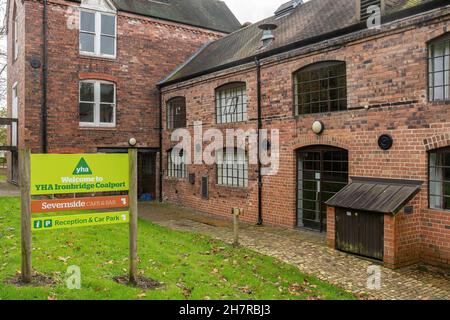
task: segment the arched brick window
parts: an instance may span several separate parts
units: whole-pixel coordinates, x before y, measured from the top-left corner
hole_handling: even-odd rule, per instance
[[[433,209],[439,209],[450,210],[450,147],[434,150],[429,152],[429,206]]]
[[[171,129],[186,128],[186,99],[183,97],[177,97],[173,98],[167,102],[167,128]]]
[[[450,33],[446,35],[430,42],[428,49],[428,59],[429,77],[428,81],[429,87],[429,101],[437,101],[450,100],[450,91],[449,93],[450,85]]]
[[[216,89],[216,120],[218,124],[229,123],[242,122],[247,121],[247,101],[246,84],[243,82],[237,82],[224,85]]]
[[[347,110],[347,93],[346,70],[346,63],[339,61],[327,61],[313,64],[301,69],[294,74],[294,87],[295,115],[309,114]]]
[[[248,187],[248,157],[246,151],[242,149],[238,148],[225,148],[216,152],[217,170],[217,185],[236,187]]]

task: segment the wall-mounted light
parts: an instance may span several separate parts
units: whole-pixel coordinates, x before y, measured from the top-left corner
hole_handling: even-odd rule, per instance
[[[312,125],[312,131],[317,135],[318,135],[322,134],[325,128],[324,124],[320,121],[314,121]]]
[[[130,146],[134,147],[135,145],[136,147],[137,142],[138,141],[134,138],[130,138],[128,142]]]

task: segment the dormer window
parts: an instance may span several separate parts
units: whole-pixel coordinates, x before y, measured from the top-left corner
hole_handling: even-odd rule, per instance
[[[95,5],[88,2],[80,7],[80,52],[81,54],[112,58],[116,58],[116,16],[115,9],[107,1],[98,1]]]

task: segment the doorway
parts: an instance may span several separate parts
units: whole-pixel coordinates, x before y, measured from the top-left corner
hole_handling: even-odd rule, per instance
[[[151,152],[138,152],[138,194],[140,199],[145,200],[156,200],[156,154]]]
[[[334,147],[324,146],[314,146],[297,150],[297,226],[322,232],[326,232],[327,228],[327,205],[324,203],[328,200],[348,184],[348,151]]]
[[[138,149],[138,196],[140,200],[156,200],[156,183],[157,179],[156,164],[156,159],[157,151],[154,149]],[[128,153],[128,149],[124,148],[99,148],[96,150],[100,153]]]

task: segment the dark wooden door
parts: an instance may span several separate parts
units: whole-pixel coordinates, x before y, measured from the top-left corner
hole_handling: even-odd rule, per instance
[[[152,195],[152,198],[155,199],[156,195],[156,154],[152,153],[140,152],[138,156],[138,193],[139,197],[143,195],[148,194]]]
[[[384,215],[379,213],[349,210],[337,208],[336,211],[336,245],[338,250],[355,254],[379,260],[383,260],[384,256]]]

